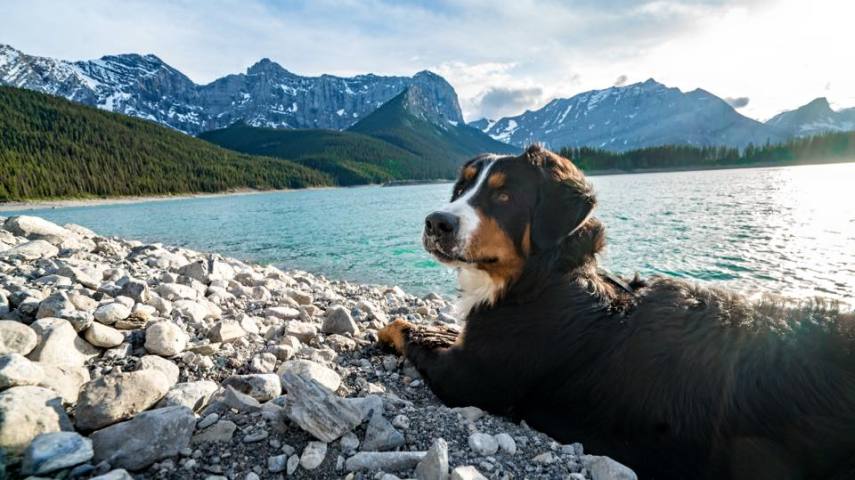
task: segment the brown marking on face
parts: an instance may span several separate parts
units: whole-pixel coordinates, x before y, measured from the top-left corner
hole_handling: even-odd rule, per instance
[[[470,165],[463,170],[462,175],[463,179],[468,181],[474,179],[477,173],[477,169],[474,165]]]
[[[477,260],[494,259],[495,261],[478,263],[478,268],[488,273],[493,281],[498,285],[501,292],[520,276],[525,262],[524,258],[520,255],[512,239],[505,230],[500,227],[496,220],[484,214],[478,209],[478,215],[480,219],[478,228],[472,235],[468,252],[469,257]]]
[[[504,186],[506,180],[506,176],[503,172],[498,172],[490,175],[488,182],[488,186],[493,189],[498,189]]]

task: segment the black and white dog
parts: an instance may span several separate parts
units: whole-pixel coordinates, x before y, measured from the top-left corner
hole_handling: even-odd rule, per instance
[[[824,302],[794,302],[769,298],[755,303],[735,293],[667,278],[625,281],[598,270],[596,254],[604,247],[604,226],[591,215],[596,203],[590,184],[570,161],[535,145],[518,157],[479,156],[465,164],[448,206],[426,217],[424,247],[442,262],[458,268],[465,328],[459,336],[431,332],[398,319],[379,332],[380,343],[392,346],[416,366],[434,393],[449,406],[473,405],[523,421],[563,442],[581,441],[589,451],[610,456],[634,469],[642,479],[803,479],[855,477],[855,316]]]

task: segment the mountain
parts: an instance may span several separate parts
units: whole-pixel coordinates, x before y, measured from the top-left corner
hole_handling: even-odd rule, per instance
[[[434,117],[462,123],[462,116],[455,91],[442,77],[427,71],[419,72],[412,77],[365,75],[342,77],[327,75],[307,77],[294,74],[268,59],[263,59],[240,74],[227,75],[206,85],[199,85],[155,56],[131,54],[106,56],[96,60],[72,62],[25,54],[7,45],[0,44],[0,84],[29,89],[58,96],[103,109],[151,120],[190,134],[227,127],[240,119],[253,126],[280,128],[319,128],[340,130],[347,128],[410,86],[418,86],[425,102],[433,106]]]
[[[239,122],[227,128],[201,133],[199,138],[239,152],[286,158],[329,174],[340,184],[347,185],[382,182],[392,180],[412,180],[454,178],[462,162],[482,152],[511,153],[518,152],[517,148],[496,141],[478,130],[458,122],[446,119],[424,92],[419,92],[419,86],[412,86],[345,131],[310,129],[277,129],[254,127]]]
[[[798,137],[814,135],[827,132],[842,132],[855,130],[855,108],[844,109],[837,111],[832,110],[826,98],[820,97],[795,110],[783,112],[768,120],[766,124],[790,135]]]
[[[477,129],[457,121],[436,122],[429,103],[424,102],[425,95],[420,90],[420,86],[412,86],[349,128],[348,131],[365,134],[382,140],[413,153],[426,162],[439,166],[444,169],[443,177],[451,178],[466,159],[483,152],[518,154],[520,149],[493,139]]]
[[[276,129],[250,126],[239,122],[227,128],[200,133],[199,138],[229,149],[246,153],[286,158],[330,174],[341,185],[376,183],[399,179],[439,178],[448,174],[432,164],[423,161],[414,154],[379,139],[353,132],[315,129]]]
[[[162,194],[199,192],[215,192],[239,188],[267,189],[274,188],[297,188],[316,185],[332,185],[334,180],[329,175],[286,160],[245,155],[233,152],[153,123],[81,105],[58,97],[11,87],[0,87],[0,201],[36,198]]]
[[[496,120],[483,118],[477,120],[466,123],[471,127],[475,128],[483,132],[489,131],[492,126],[496,123]]]
[[[536,140],[554,148],[587,146],[617,151],[668,144],[704,146],[716,145],[741,147],[785,140],[785,135],[773,128],[739,114],[723,100],[704,90],[698,89],[685,93],[676,88],[670,88],[651,79],[643,83],[586,92],[566,99],[555,99],[539,110],[529,111],[517,116],[502,118],[489,127],[487,133],[495,139],[521,147]]]

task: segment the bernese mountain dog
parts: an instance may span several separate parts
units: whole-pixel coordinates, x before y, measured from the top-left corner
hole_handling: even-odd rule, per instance
[[[394,348],[414,365],[436,396],[448,406],[474,406],[524,422],[562,442],[582,442],[588,451],[609,456],[635,470],[641,479],[814,479],[855,478],[855,315],[827,301],[789,301],[768,296],[756,301],[726,290],[663,277],[625,281],[597,267],[597,254],[605,244],[604,225],[592,215],[596,201],[591,185],[570,160],[534,145],[519,156],[481,155],[464,164],[449,205],[425,218],[423,246],[442,263],[459,269],[460,313],[465,322],[461,335],[395,320],[378,333],[380,343]]]

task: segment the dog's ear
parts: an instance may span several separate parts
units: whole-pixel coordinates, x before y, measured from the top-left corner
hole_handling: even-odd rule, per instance
[[[531,238],[536,248],[543,251],[559,244],[567,237],[580,228],[591,215],[596,203],[591,186],[585,179],[583,174],[568,160],[540,147],[532,146],[525,153],[531,161],[541,169],[542,179],[532,220]]]

